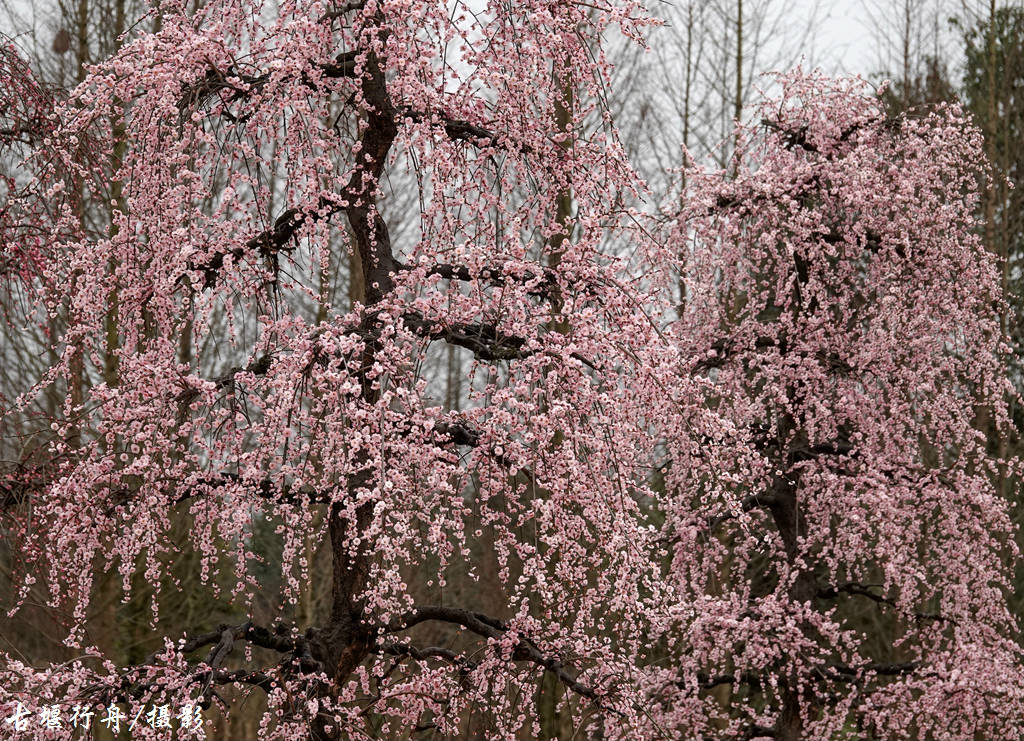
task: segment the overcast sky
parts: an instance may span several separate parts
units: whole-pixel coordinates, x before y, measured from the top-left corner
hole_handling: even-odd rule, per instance
[[[876,56],[872,35],[869,29],[869,20],[863,3],[858,0],[848,1],[836,0],[829,8],[819,9],[818,31],[813,41],[813,54],[808,56],[815,64],[830,72],[842,72],[867,76],[875,72]],[[811,3],[802,0],[796,4],[797,10],[810,8]]]
[[[888,43],[896,44],[899,37],[898,20],[903,8],[903,0],[819,0],[822,4],[817,16],[819,29],[814,44],[814,62],[828,72],[857,74],[876,80],[884,67],[881,49],[885,44],[878,37],[872,15],[888,24]],[[974,0],[909,0],[916,23],[920,23],[922,16],[933,19],[917,29],[926,36],[918,39],[920,53],[944,55],[942,50],[956,59],[947,58],[948,72],[955,77],[959,72],[957,61],[962,50],[961,34],[947,21],[950,16],[964,17],[980,12],[983,16],[988,14],[988,3]],[[814,0],[795,0],[793,14],[805,12],[814,5]],[[895,47],[890,46],[890,52],[899,52]]]

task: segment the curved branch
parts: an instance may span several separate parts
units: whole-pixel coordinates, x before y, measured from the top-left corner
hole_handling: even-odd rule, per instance
[[[439,647],[418,648],[409,644],[397,643],[378,645],[379,652],[399,656],[409,657],[418,661],[423,661],[433,658],[440,659],[458,668],[461,672],[465,673],[475,670],[479,664],[451,650]]]
[[[835,674],[834,679],[850,682],[862,681],[866,675],[886,676],[890,677],[901,676],[915,672],[922,667],[921,662],[905,662],[901,663],[886,663],[872,664],[856,667],[840,664],[831,664],[826,668]]]
[[[705,690],[709,690],[719,686],[728,685],[744,684],[757,691],[762,686],[762,682],[759,676],[747,673],[729,674],[710,675],[702,673],[698,673],[697,678],[700,689]],[[685,688],[685,682],[679,682],[678,684]]]
[[[902,610],[895,600],[885,597],[874,592],[870,589],[870,585],[864,585],[853,581],[839,585],[832,585],[819,589],[816,596],[821,599],[834,599],[841,594],[846,594],[864,597],[873,601],[893,608],[902,612]],[[955,620],[937,613],[915,612],[908,613],[917,620],[931,620],[944,623],[958,624]]]
[[[322,665],[312,657],[308,641],[302,637],[289,637],[280,625],[274,633],[249,621],[238,625],[221,624],[216,630],[199,634],[181,642],[177,650],[183,656],[206,646],[212,646],[202,669],[191,675],[192,679],[202,683],[200,704],[205,708],[209,705],[212,685],[240,682],[267,689],[271,686],[272,678],[260,671],[236,670],[225,670],[221,668],[233,649],[236,641],[243,640],[255,646],[272,650],[290,656],[301,672],[307,673],[323,671]],[[154,684],[144,681],[137,681],[130,678],[131,673],[144,667],[156,665],[159,652],[152,652],[139,663],[126,668],[121,674],[118,687],[104,687],[100,685],[91,685],[83,688],[83,697],[99,696],[107,699],[119,696],[141,697]]]
[[[463,141],[478,146],[488,146],[526,154],[532,154],[534,150],[529,145],[521,144],[516,145],[506,136],[502,136],[486,127],[461,119],[452,118],[443,113],[435,111],[424,113],[404,106],[399,112],[403,117],[417,123],[427,120],[441,119],[440,125],[444,130],[447,136],[454,141]]]
[[[499,331],[495,325],[478,323],[462,323],[446,324],[439,320],[428,320],[418,313],[410,312],[403,315],[403,321],[411,330],[423,337],[434,340],[441,340],[470,350],[480,359],[493,361],[518,359],[532,355],[532,351],[522,350],[527,341],[521,337],[505,334]]]
[[[390,633],[403,631],[427,621],[438,621],[460,625],[482,637],[498,639],[510,628],[504,621],[476,612],[458,608],[438,606],[423,606],[415,609],[390,624],[384,631]],[[566,672],[560,660],[554,657],[544,655],[532,641],[524,637],[515,644],[511,658],[515,661],[530,661],[550,672],[570,690],[604,708],[601,697],[595,689],[580,682]]]
[[[475,273],[465,266],[443,263],[438,263],[427,269],[427,276],[436,275],[448,280],[471,281],[483,281],[495,286],[503,286],[512,281],[524,284],[535,283],[535,287],[529,288],[528,293],[538,296],[547,297],[558,287],[554,271],[545,267],[539,275],[529,270],[520,276],[514,276],[498,268],[492,267],[484,267]]]
[[[307,671],[316,671],[320,668],[311,655],[308,641],[303,637],[289,637],[281,625],[273,632],[249,621],[238,625],[221,624],[216,630],[194,636],[183,643],[179,650],[183,655],[208,645],[216,644],[212,650],[206,663],[215,668],[227,657],[235,640],[243,640],[255,646],[294,656],[299,661],[302,668]],[[141,664],[148,665],[154,664],[158,653],[154,652],[145,658]]]
[[[744,513],[760,508],[769,508],[777,505],[778,501],[776,497],[768,492],[764,494],[750,495],[744,498],[740,505],[740,511]],[[713,530],[726,521],[736,518],[737,515],[730,512],[706,518],[707,526],[709,530]]]

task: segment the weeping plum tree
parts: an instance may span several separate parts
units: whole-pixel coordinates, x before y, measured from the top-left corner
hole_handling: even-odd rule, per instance
[[[681,726],[711,734],[716,722],[732,736],[763,735],[783,739],[836,737],[842,733],[879,738],[1005,738],[1019,736],[1024,709],[1018,625],[1006,604],[1016,551],[1006,505],[993,484],[1013,463],[992,458],[982,430],[1007,428],[1006,346],[1000,328],[999,270],[980,240],[975,211],[985,173],[982,138],[958,108],[949,106],[927,115],[890,117],[864,83],[798,73],[781,80],[781,95],[761,106],[757,124],[743,129],[736,178],[706,171],[690,173],[691,192],[674,239],[688,246],[686,302],[677,332],[692,374],[711,380],[707,403],[748,433],[763,463],[757,478],[737,481],[741,516],[710,516],[701,509],[693,471],[671,467],[667,480],[685,500],[670,508],[666,535],[674,539],[674,585],[694,602],[694,617],[669,637],[676,662],[663,679],[664,708]],[[671,685],[709,690],[704,700],[680,700]]]
[[[223,685],[265,695],[262,738],[344,738],[537,734],[539,716],[532,702],[542,675],[562,686],[559,712],[579,735],[628,736],[646,713],[642,674],[652,632],[677,605],[658,552],[659,492],[647,485],[661,426],[672,429],[678,464],[714,465],[726,425],[704,408],[698,382],[678,375],[679,351],[656,331],[665,324],[653,281],[637,282],[638,265],[657,275],[656,253],[624,203],[636,200],[635,183],[602,102],[609,71],[599,43],[612,28],[636,37],[644,19],[633,4],[362,2],[214,0],[201,6],[163,1],[158,32],[142,35],[96,66],[60,108],[34,160],[35,188],[55,210],[44,276],[54,313],[68,298],[68,328],[57,341],[58,362],[35,389],[75,384],[52,428],[53,478],[22,506],[19,530],[21,594],[45,586],[79,656],[64,664],[37,668],[13,654],[0,658],[0,699],[7,718],[22,718],[36,738],[81,736],[86,730],[36,724],[47,706],[120,707],[129,720],[153,707],[221,703]],[[235,600],[249,605],[262,588],[253,530],[268,521],[279,534],[285,606],[306,583],[330,595],[328,615],[305,630],[287,622],[196,625],[135,665],[117,665],[90,643],[84,626],[97,572],[117,568],[129,595],[137,573],[159,588],[180,552],[202,554],[201,580],[215,588],[224,572],[236,574]],[[460,412],[433,402],[425,369],[445,343],[465,354],[469,397]],[[417,234],[399,245],[387,217],[389,188],[404,178],[418,188]],[[360,294],[352,307],[332,307],[320,287],[336,249],[347,253]],[[113,227],[101,238],[76,236],[77,197],[110,196]],[[454,572],[475,579],[489,568],[488,612],[446,589]],[[325,543],[333,563],[326,572],[307,562],[302,545],[311,537]],[[85,141],[117,166],[92,168],[78,150]],[[189,543],[168,536],[183,512],[191,519]],[[162,737],[166,730],[138,722],[132,737]],[[161,632],[159,603],[175,597],[155,591],[152,631]],[[633,262],[616,257],[608,245],[627,241]],[[203,735],[188,715],[178,737]]]
[[[128,719],[159,705],[229,705],[228,686],[263,697],[260,738],[535,737],[541,729],[539,690],[556,683],[559,725],[574,737],[825,736],[854,726],[884,735],[1004,733],[1022,715],[1015,624],[1004,605],[1010,525],[988,482],[994,465],[971,422],[982,413],[1001,420],[1000,344],[992,266],[970,230],[978,140],[954,113],[891,122],[858,90],[798,76],[767,116],[767,137],[738,137],[747,162],[734,180],[698,173],[676,240],[660,247],[627,207],[639,194],[603,102],[610,69],[600,44],[612,32],[638,36],[645,21],[636,5],[529,1],[513,4],[213,1],[205,5],[160,3],[160,24],[96,66],[52,118],[32,167],[50,212],[43,284],[53,312],[70,303],[54,366],[35,388],[76,387],[53,422],[48,481],[23,490],[14,519],[23,596],[44,586],[78,656],[50,667],[0,655],[0,703],[5,712],[118,705]],[[162,633],[159,604],[176,595],[155,591],[152,630],[164,644],[141,662],[118,665],[89,642],[84,623],[98,570],[118,569],[128,593],[137,574],[159,587],[184,551],[197,552],[211,590],[233,574],[239,605],[263,596],[267,566],[282,574],[280,620],[197,625],[185,636]],[[434,401],[428,369],[445,345],[464,354],[468,397],[454,409]],[[76,201],[112,191],[113,227],[102,237],[81,236]],[[416,233],[400,240],[388,207],[393,184],[417,189]],[[874,657],[857,601],[889,612],[896,647]],[[333,306],[321,286],[345,253],[359,294],[352,306]],[[306,627],[286,619],[303,584],[329,594],[327,612]],[[696,245],[684,264],[689,294],[676,321],[679,244]],[[256,548],[255,531],[269,523],[280,538],[280,560]],[[32,738],[82,737],[67,725],[32,725]],[[304,556],[309,538],[323,542],[332,563],[323,570]],[[183,513],[192,525],[187,543],[168,536]],[[167,730],[141,722],[131,736],[165,738]],[[118,166],[90,167],[82,142]],[[480,579],[478,591],[451,588],[455,579]],[[178,737],[204,735],[190,715]]]

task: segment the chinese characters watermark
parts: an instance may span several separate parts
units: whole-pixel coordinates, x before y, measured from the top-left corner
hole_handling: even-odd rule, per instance
[[[37,729],[54,730],[66,729],[87,731],[100,725],[114,734],[120,733],[122,728],[127,728],[130,732],[142,727],[158,730],[164,729],[170,734],[176,724],[178,728],[202,735],[203,727],[202,708],[196,704],[184,704],[175,709],[168,705],[143,705],[130,718],[119,705],[99,706],[98,710],[91,706],[76,705],[67,709],[58,704],[45,705],[32,712],[19,700],[10,715],[3,721],[6,728],[29,739]]]

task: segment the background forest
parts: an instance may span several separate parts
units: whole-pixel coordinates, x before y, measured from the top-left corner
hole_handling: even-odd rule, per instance
[[[634,205],[668,232],[682,211],[701,222],[687,196],[694,164],[756,179],[742,164],[749,132],[774,125],[765,118],[764,95],[778,96],[785,84],[767,74],[799,67],[862,75],[872,86],[889,80],[881,97],[888,117],[920,122],[946,102],[960,103],[982,133],[984,153],[992,165],[991,184],[971,206],[983,248],[998,258],[1001,300],[993,298],[1001,333],[1011,344],[1005,375],[1019,393],[1024,388],[1024,192],[1014,185],[1024,173],[1024,10],[1020,3],[871,0],[851,14],[862,24],[836,30],[835,18],[851,10],[824,2],[799,5],[773,0],[650,3],[649,12],[664,23],[644,28],[645,47],[621,34],[611,34],[606,53],[614,68],[601,102],[617,127],[625,156],[647,185]],[[47,456],[53,439],[85,432],[49,427],[71,404],[123,384],[118,306],[134,300],[111,289],[105,296],[105,344],[28,406],[18,399],[63,361],[49,340],[69,332],[69,306],[55,311],[42,322],[28,322],[36,296],[25,284],[47,267],[34,263],[29,234],[0,232],[0,581],[0,651],[31,665],[69,663],[79,652],[64,644],[71,617],[52,608],[45,578],[19,593],[29,489],[43,484],[60,463]],[[234,557],[240,539],[225,535],[201,549],[181,548],[152,579],[143,554],[130,577],[97,561],[84,622],[84,639],[120,666],[142,664],[163,647],[163,638],[239,624],[294,625],[300,633],[323,622],[332,611],[332,592],[315,579],[288,580],[279,563],[300,563],[302,574],[332,569],[331,542],[318,536],[331,507],[310,498],[308,534],[297,542],[286,537],[274,512],[254,516],[245,549],[253,554],[253,601],[237,599],[233,570],[209,571],[210,562]],[[0,218],[10,224],[27,221],[16,164],[33,144],[20,126],[70,94],[97,65],[143,34],[160,33],[165,16],[134,0],[46,0],[29,4],[2,0],[3,66],[10,83],[0,90]],[[295,304],[316,325],[373,298],[360,257],[342,237],[332,238],[316,271],[319,285]],[[471,408],[481,383],[477,363],[487,354],[465,337],[424,351],[417,374],[426,381],[423,397],[455,414]],[[909,629],[885,610],[897,604],[887,592],[851,580],[818,592],[817,599],[860,595],[841,607],[885,663],[875,672],[895,676],[912,670],[894,645]],[[569,738],[580,732],[572,685],[547,658],[532,658],[543,668],[516,702],[536,708],[536,717],[507,733],[522,738]],[[492,534],[467,539],[465,557],[446,566],[445,598],[491,616],[506,611]],[[126,197],[113,173],[126,154],[116,134],[124,122],[111,118],[111,148],[81,146],[80,159],[92,172],[107,173],[111,188],[81,200],[74,215],[82,234],[116,242]],[[704,695],[725,710],[714,726],[729,738],[799,732],[799,721],[772,719],[773,727],[757,723],[764,708],[756,681],[743,686],[738,673],[710,677],[696,667]],[[209,739],[260,739],[266,696],[226,684],[206,710]],[[418,240],[421,194],[414,175],[397,172],[383,183],[380,210],[398,254]],[[1005,410],[977,406],[972,422],[996,462],[1023,455],[1024,407],[1008,394]],[[406,726],[404,738],[490,737],[494,732],[486,707],[461,710],[458,734],[433,727]],[[996,465],[986,474],[1009,505],[1019,547],[1024,547],[1024,498],[1012,469]],[[271,360],[227,351],[215,381],[221,391],[240,373],[266,376]],[[268,171],[264,182],[267,214],[283,213],[292,187],[284,173]],[[171,543],[185,543],[205,525],[184,507],[172,510],[166,525]],[[211,352],[192,332],[182,332],[175,352],[183,365]],[[450,624],[420,626],[420,645],[455,646]],[[1024,617],[1024,569],[1019,565],[1006,596],[1012,614]],[[555,105],[556,118],[567,132],[578,105],[567,80],[565,99]],[[570,188],[556,198],[556,222],[564,227],[574,212]],[[386,738],[396,728],[367,714],[364,732]],[[727,378],[728,348],[707,340],[722,358],[705,366]],[[210,319],[209,343],[235,319],[227,311]],[[739,326],[745,318],[739,299],[721,312]],[[739,561],[722,556],[715,566],[724,580]],[[778,694],[783,716],[795,706],[784,688]],[[249,660],[238,651],[223,667],[233,670]],[[152,600],[160,600],[160,631],[153,630]],[[98,729],[96,738],[130,738],[130,734]],[[679,289],[680,315],[694,295]],[[650,486],[668,487],[667,466]],[[291,141],[282,135],[280,157],[286,161]],[[834,737],[854,737],[860,730],[849,725]],[[350,136],[360,135],[354,122],[341,122]],[[204,0],[193,0],[188,12],[201,13]],[[444,563],[443,549],[423,558]],[[557,261],[559,235],[548,244]],[[205,265],[211,283],[218,281],[215,268]],[[560,319],[553,315],[548,328],[558,332]],[[743,568],[760,569],[755,555]],[[269,648],[251,648],[258,660]],[[754,706],[748,715],[730,708]],[[912,610],[900,602],[902,619]],[[1004,412],[1012,424],[1001,428]]]

